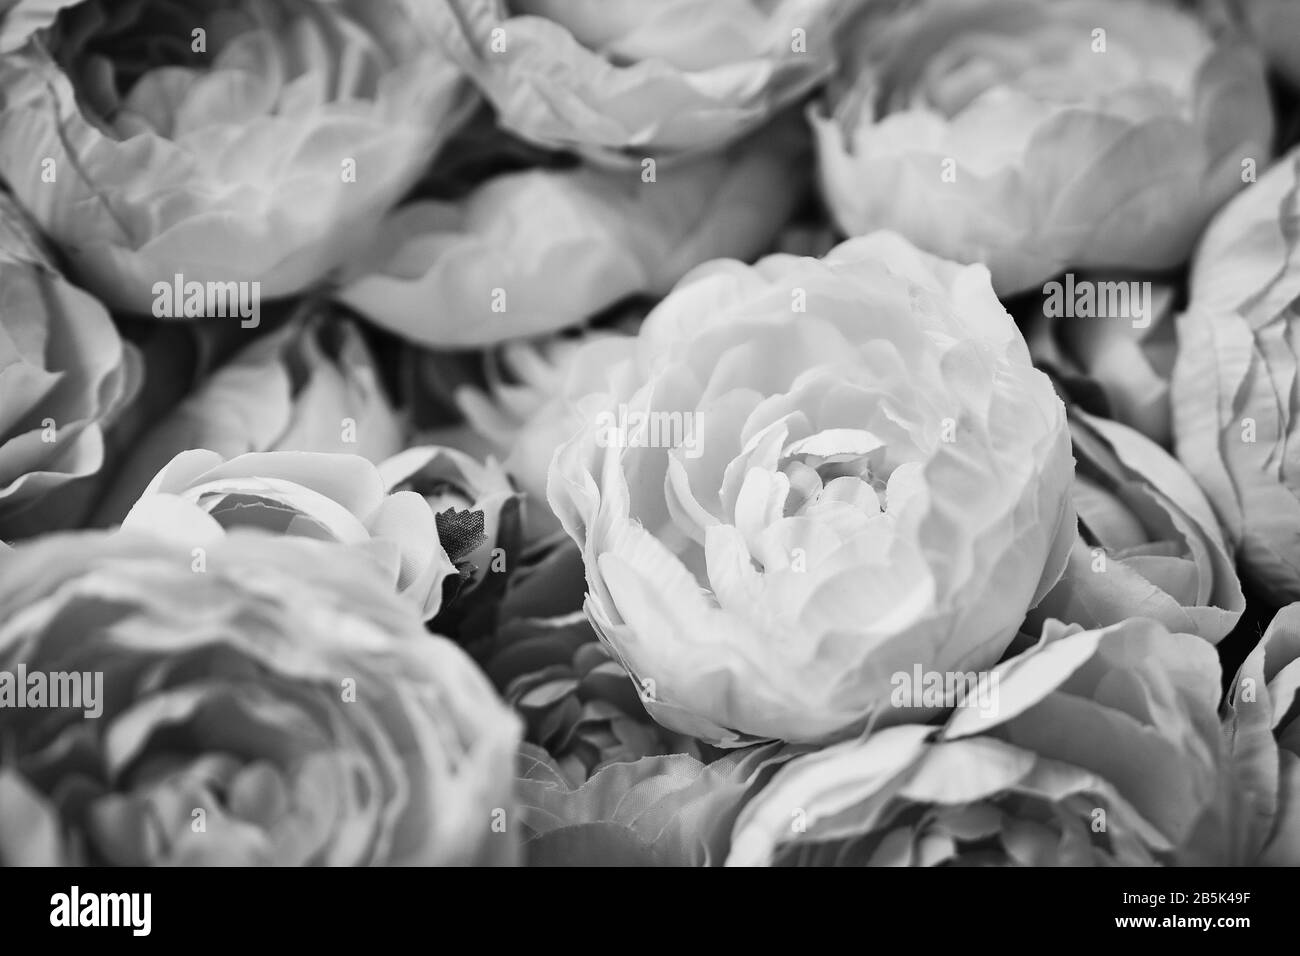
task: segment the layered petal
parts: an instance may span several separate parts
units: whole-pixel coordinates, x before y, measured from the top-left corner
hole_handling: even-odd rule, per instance
[[[0,173],[69,261],[73,278],[116,309],[158,315],[157,283],[244,284],[241,294],[272,298],[298,293],[368,245],[383,214],[408,190],[472,103],[459,71],[422,37],[407,5],[394,0],[320,3],[309,0],[241,0],[213,5],[182,0],[86,0],[71,5],[19,3],[1,16],[0,35],[12,50],[0,63]],[[232,314],[209,297],[199,314]]]
[[[425,499],[413,491],[388,492],[381,472],[366,459],[353,455],[297,452],[248,453],[227,460],[219,453],[205,448],[181,452],[159,471],[122,521],[122,531],[159,536],[202,552],[235,528],[255,528],[278,535],[336,542],[365,553],[387,578],[392,588],[417,605],[424,619],[432,619],[443,606],[444,587],[459,582],[459,570],[441,542],[438,517]]]
[[[557,3],[544,0],[452,0],[419,7],[447,54],[470,75],[497,109],[502,126],[542,145],[576,151],[608,163],[643,155],[675,156],[715,150],[761,124],[783,106],[796,101],[828,76],[834,65],[833,32],[856,4],[839,0],[673,0],[650,3]]]
[[[1191,275],[1189,308],[1177,319],[1178,353],[1172,383],[1176,453],[1207,494],[1237,549],[1242,577],[1279,604],[1300,596],[1300,476],[1295,464],[1295,427],[1297,350],[1295,340],[1296,302],[1300,300],[1300,255],[1296,228],[1300,215],[1297,169],[1300,152],[1293,151],[1233,202],[1211,224],[1199,246]]]
[[[852,865],[883,866],[984,865],[1096,865],[1241,864],[1250,861],[1257,845],[1236,839],[1227,827],[1247,806],[1247,789],[1237,778],[1216,715],[1219,692],[1218,662],[1211,646],[1193,635],[1173,634],[1151,620],[1135,619],[1102,630],[1084,631],[1049,622],[1037,646],[997,666],[985,676],[997,694],[994,710],[959,707],[942,727],[907,724],[797,758],[784,766],[737,820],[728,865]]]
[[[1029,615],[1030,626],[1035,633],[1049,617],[1088,628],[1106,627],[1136,616],[1158,620],[1172,631],[1197,634],[1216,643],[1233,629],[1245,608],[1245,600],[1225,537],[1207,499],[1185,469],[1163,449],[1127,426],[1074,409],[1070,414],[1076,469],[1073,498],[1080,525],[1063,578]]]
[[[718,257],[752,258],[765,251],[802,197],[807,183],[807,135],[793,116],[724,152],[659,170],[653,158],[630,170],[607,170],[587,165],[569,169],[530,169],[494,177],[459,201],[416,201],[403,206],[385,222],[383,237],[349,274],[338,298],[375,322],[416,343],[442,349],[474,347],[549,333],[578,324],[633,295],[661,296],[694,266]]]
[[[140,384],[140,355],[121,338],[104,307],[90,295],[62,278],[31,224],[6,194],[0,191],[0,538],[19,538],[43,531],[72,527],[85,518],[106,463],[106,430],[131,402]]]
[[[280,329],[252,341],[202,381],[178,405],[168,410],[135,444],[98,507],[99,522],[119,523],[158,471],[180,452],[200,448],[212,450],[227,458],[253,452],[287,451],[356,454],[377,463],[400,450],[403,427],[380,384],[378,368],[356,325],[348,321],[309,310]]]
[[[196,573],[190,551],[148,536],[95,534],[49,537],[0,557],[0,670],[26,673],[28,695],[38,673],[67,695],[47,706],[4,710],[5,749],[0,763],[0,852],[7,862],[114,865],[463,865],[514,862],[517,838],[502,825],[513,813],[512,763],[520,729],[463,651],[424,630],[411,606],[397,598],[364,557],[336,544],[280,539],[241,530],[213,545],[202,573]]]
[[[1268,162],[1273,123],[1260,57],[1251,45],[1229,36],[1217,38],[1193,14],[1153,0],[928,0],[913,5],[871,7],[845,39],[847,64],[825,101],[811,108],[824,190],[837,223],[850,236],[882,227],[898,231],[926,250],[957,261],[986,263],[1000,295],[1027,290],[1069,267],[1165,270],[1182,264],[1209,216],[1246,181],[1245,171]]]
[[[587,418],[552,461],[547,497],[565,529],[584,551],[590,619],[647,696],[649,712],[668,728],[729,747],[764,739],[819,743],[854,734],[875,723],[905,719],[887,706],[890,675],[918,663],[941,669],[989,665],[1005,651],[1026,611],[1057,581],[1065,564],[1075,517],[1067,494],[1073,471],[1063,409],[1046,377],[1031,368],[1024,340],[991,291],[986,270],[935,260],[894,235],[883,233],[844,243],[819,261],[775,254],[750,267],[724,260],[698,269],[649,315],[637,335],[635,354],[606,366],[602,381],[577,410]]]

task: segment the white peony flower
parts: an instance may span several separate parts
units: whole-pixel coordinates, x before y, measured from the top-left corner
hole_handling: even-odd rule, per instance
[[[882,228],[897,230],[925,250],[959,261],[987,263],[999,295],[1029,289],[1068,267],[1166,269],[1182,264],[1209,216],[1243,184],[1245,163],[1263,168],[1270,154],[1273,120],[1260,56],[1248,43],[1215,37],[1193,15],[1155,0],[922,0],[896,10],[871,7],[846,40],[848,65],[823,104],[809,111],[817,136],[822,180],[831,211],[843,230],[852,235]]]
[[[847,736],[905,713],[888,708],[891,674],[917,665],[940,669],[989,666],[1005,651],[1025,613],[1059,578],[1073,536],[1072,467],[1064,409],[1045,376],[1031,367],[1025,341],[995,297],[983,266],[963,267],[923,254],[895,235],[882,233],[844,243],[820,261],[775,254],[750,267],[724,260],[698,269],[645,319],[632,356],[608,368],[602,389],[583,404],[590,417],[552,462],[548,499],[567,531],[584,550],[589,616],[643,690],[651,715],[670,728],[728,746],[766,737],[812,743]]]
[[[0,16],[0,175],[65,253],[75,279],[115,309],[159,315],[155,283],[244,283],[240,295],[267,299],[297,293],[370,243],[382,215],[410,188],[474,100],[460,72],[421,35],[409,6],[398,0],[236,0],[219,4],[172,0],[20,0]]]

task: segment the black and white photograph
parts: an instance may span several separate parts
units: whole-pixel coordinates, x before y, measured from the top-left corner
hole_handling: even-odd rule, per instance
[[[149,935],[149,908],[99,894],[120,867],[1234,868],[1246,874],[1300,865],[1300,0],[0,0],[0,866],[63,868],[48,906],[24,922]],[[1251,927],[1250,882],[1180,877],[1088,904],[1100,925],[1202,929],[1222,942]]]

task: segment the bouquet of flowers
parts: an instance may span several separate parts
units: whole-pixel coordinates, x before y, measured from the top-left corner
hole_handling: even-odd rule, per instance
[[[0,863],[14,865],[1300,865],[1300,40],[1300,4],[1269,0],[0,0]]]

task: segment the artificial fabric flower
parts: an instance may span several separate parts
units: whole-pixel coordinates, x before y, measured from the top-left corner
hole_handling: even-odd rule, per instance
[[[123,342],[102,304],[61,276],[30,225],[5,193],[0,192],[0,538],[15,538],[74,525],[90,507],[91,483],[98,481],[105,463],[105,430],[131,401],[140,381],[138,353]]]
[[[1177,321],[1178,351],[1171,388],[1176,453],[1207,494],[1237,549],[1241,575],[1278,604],[1300,597],[1300,472],[1295,463],[1298,400],[1293,384],[1300,358],[1295,341],[1300,285],[1300,193],[1297,186],[1300,151],[1293,151],[1224,209],[1204,234],[1191,269],[1189,306]]]
[[[1278,611],[1260,641],[1243,663],[1231,686],[1225,709],[1225,728],[1241,769],[1241,777],[1256,801],[1253,814],[1244,814],[1237,824],[1247,833],[1259,826],[1268,835],[1256,862],[1262,865],[1300,866],[1300,715],[1296,714],[1300,696],[1300,604],[1291,604]]]
[[[1064,409],[1046,376],[1032,368],[1023,338],[994,295],[984,266],[959,266],[920,252],[895,234],[880,233],[843,243],[821,260],[773,254],[751,267],[730,260],[709,264],[691,275],[644,320],[633,356],[607,368],[602,389],[583,406],[592,417],[557,451],[551,466],[548,499],[565,529],[583,550],[592,622],[648,697],[647,709],[664,726],[726,747],[764,739],[818,743],[853,735],[874,722],[907,718],[888,706],[891,675],[914,666],[943,670],[990,666],[1005,651],[1024,615],[1061,576],[1076,524],[1068,492],[1073,470]]]
[[[403,205],[385,222],[382,236],[346,275],[339,299],[376,323],[418,344],[440,349],[478,347],[573,327],[623,300],[637,295],[662,296],[692,267],[718,257],[753,258],[767,249],[806,190],[808,157],[807,134],[795,117],[790,116],[724,152],[661,169],[652,164],[626,171],[591,167],[530,169],[494,177],[459,201],[422,200]]]
[[[1233,629],[1246,605],[1228,546],[1215,514],[1201,489],[1177,460],[1146,437],[1118,422],[1091,416],[1075,408],[1069,415],[1077,475],[1071,492],[1080,527],[1063,577],[1029,615],[1035,633],[1048,618],[1097,629],[1135,617],[1155,618],[1173,632],[1194,633],[1215,644]]]
[[[790,761],[742,812],[736,824],[728,865],[865,865],[869,866],[1242,864],[1252,861],[1267,830],[1253,823],[1240,832],[1233,829],[1249,801],[1218,723],[1220,673],[1214,647],[1195,636],[1171,633],[1153,620],[1135,619],[1101,630],[1085,631],[1049,621],[1038,645],[986,674],[996,699],[991,713],[973,706],[957,708],[942,727],[909,724],[887,728],[863,740],[848,741]]]
[[[425,632],[418,617],[362,556],[341,546],[241,531],[213,545],[200,566],[190,551],[152,537],[102,533],[50,536],[0,557],[0,670],[69,676],[67,706],[5,708],[0,772],[0,862],[22,864],[159,865],[458,865],[514,862],[517,836],[504,825],[513,811],[513,764],[520,727],[469,659],[449,641]]]
[[[442,609],[445,589],[460,584],[458,564],[465,554],[449,554],[440,539],[438,518],[422,496],[412,491],[387,492],[381,472],[366,459],[353,455],[295,452],[248,453],[226,460],[221,454],[204,448],[181,452],[156,475],[121,523],[124,531],[155,534],[191,547],[208,547],[236,528],[256,528],[275,534],[343,543],[367,554],[385,574],[394,590],[413,602],[428,621]],[[455,537],[455,543],[472,551],[480,541]]]
[[[97,519],[104,524],[119,522],[156,474],[179,453],[193,448],[209,449],[228,459],[251,452],[292,451],[355,454],[377,463],[396,453],[403,444],[403,426],[382,389],[376,364],[355,324],[310,310],[282,327],[251,342],[200,384],[172,409],[167,410],[132,448],[98,508]]]
[[[819,146],[820,177],[835,221],[850,235],[882,228],[897,230],[925,250],[957,261],[986,263],[1000,296],[1032,288],[1070,267],[1163,270],[1181,265],[1210,215],[1246,181],[1245,170],[1266,165],[1274,127],[1262,63],[1255,49],[1242,40],[1216,36],[1192,14],[1155,0],[921,0],[901,7],[870,7],[846,40],[846,64],[824,103],[809,110]]]
[[[461,73],[421,35],[409,6],[396,0],[239,0],[199,4],[177,0],[18,0],[0,16],[0,173],[65,255],[74,278],[116,310],[177,317],[227,308],[212,297],[233,282],[242,301],[296,294],[369,244],[383,214],[413,185],[473,99]],[[159,285],[203,289],[194,311],[157,291]]]
[[[842,0],[675,0],[648,3],[631,0],[454,0],[418,8],[447,54],[473,78],[497,110],[502,127],[548,147],[572,150],[607,162],[653,155],[667,157],[714,151],[763,123],[783,106],[795,102],[828,76],[834,65],[833,34],[855,3]]]
[[[1134,428],[1163,447],[1173,444],[1169,390],[1176,350],[1174,326],[1175,288],[1167,283],[1084,275],[1079,280],[1100,291],[1132,283],[1151,292],[1143,318],[1100,313],[1090,316],[1049,314],[1047,297],[1041,300],[1043,308],[1030,315],[1026,338],[1036,366],[1052,374],[1070,394],[1108,417]]]

